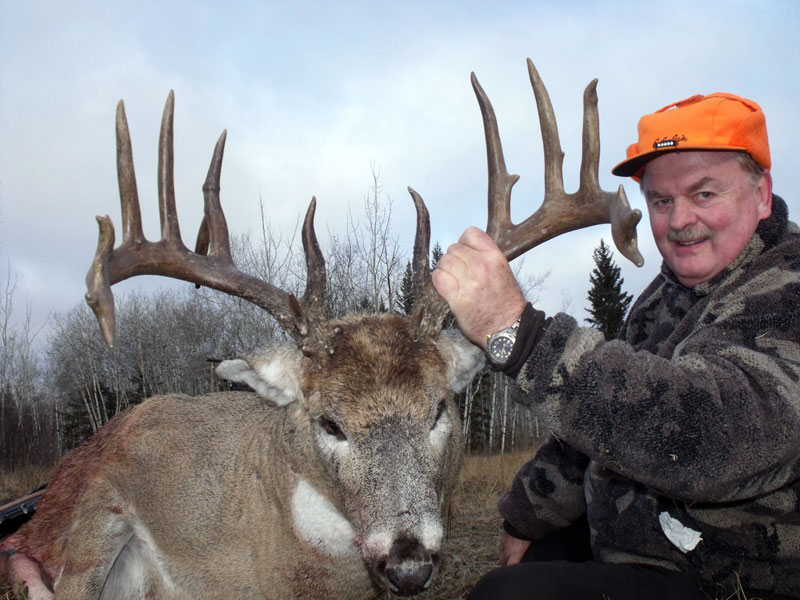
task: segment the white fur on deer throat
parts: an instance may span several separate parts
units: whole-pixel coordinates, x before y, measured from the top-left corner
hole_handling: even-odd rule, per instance
[[[452,429],[453,422],[449,411],[446,406],[445,409],[431,430],[430,435],[430,442],[437,454],[441,454],[445,450],[449,440]]]
[[[292,499],[292,515],[295,528],[303,539],[315,546],[322,552],[329,555],[340,556],[358,551],[355,544],[355,532],[350,522],[333,505],[329,500],[305,479],[300,479],[294,491]]]

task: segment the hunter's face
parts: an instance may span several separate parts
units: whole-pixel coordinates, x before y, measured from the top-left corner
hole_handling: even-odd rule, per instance
[[[685,151],[666,154],[647,163],[642,180],[651,226],[656,244],[666,263],[683,285],[690,288],[711,279],[729,265],[742,251],[754,233],[759,221],[771,215],[771,201],[769,175],[765,174],[754,183],[753,175],[746,170],[733,152],[721,151]]]

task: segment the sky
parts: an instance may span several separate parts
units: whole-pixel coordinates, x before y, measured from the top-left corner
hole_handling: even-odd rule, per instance
[[[638,117],[695,94],[728,91],[756,100],[767,114],[775,192],[785,197],[794,220],[800,212],[800,171],[795,164],[800,122],[796,114],[800,92],[799,2],[795,0],[525,1],[284,2],[82,1],[0,0],[0,288],[16,276],[17,319],[29,304],[34,325],[48,327],[48,314],[68,310],[83,301],[85,275],[98,243],[95,215],[110,215],[121,237],[114,134],[115,104],[123,98],[128,117],[146,236],[157,239],[156,155],[161,112],[169,90],[175,91],[175,187],[183,237],[191,246],[202,215],[202,186],[216,139],[227,129],[221,198],[231,232],[256,231],[261,197],[274,231],[292,233],[313,195],[318,201],[316,224],[324,249],[327,232],[345,235],[347,211],[359,217],[375,170],[392,209],[392,232],[410,252],[414,234],[414,212],[408,185],[423,195],[431,215],[432,239],[446,249],[469,225],[486,226],[486,163],[482,119],[468,78],[474,71],[495,107],[509,171],[522,176],[512,195],[512,218],[519,222],[537,209],[543,196],[541,137],[525,61],[534,61],[553,101],[563,150],[566,191],[575,191],[580,163],[583,88],[598,77],[601,150],[600,184],[609,191],[623,184],[631,205],[645,213],[639,228],[639,246],[646,263],[640,270],[615,251],[627,293],[638,294],[660,269],[637,183],[609,174],[635,140]],[[562,309],[583,320],[594,249],[601,239],[612,241],[608,224],[564,235],[526,253],[523,272],[532,276],[550,273],[534,299],[549,315]],[[141,277],[114,286],[117,292],[169,284],[164,278]]]

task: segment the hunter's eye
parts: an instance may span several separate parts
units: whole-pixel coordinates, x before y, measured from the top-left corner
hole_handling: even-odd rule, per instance
[[[437,425],[446,408],[446,404],[444,400],[441,400],[437,408],[437,410],[434,422],[432,429]]]
[[[319,417],[319,424],[326,433],[337,438],[337,440],[342,441],[346,441],[347,437],[336,423],[330,419],[325,417]]]

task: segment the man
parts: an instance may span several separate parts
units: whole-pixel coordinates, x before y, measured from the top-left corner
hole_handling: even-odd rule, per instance
[[[661,272],[636,301],[617,340],[605,342],[599,330],[581,327],[567,314],[547,318],[526,302],[502,254],[486,234],[472,227],[440,259],[432,279],[467,337],[483,348],[501,332],[515,340],[509,355],[488,352],[489,365],[516,378],[522,399],[548,421],[552,433],[529,463],[523,466],[498,506],[505,521],[500,547],[501,568],[487,575],[474,589],[470,598],[565,598],[658,599],[727,598],[737,589],[759,598],[800,598],[800,230],[788,220],[786,203],[771,193],[770,158],[764,114],[756,103],[730,94],[691,97],[640,119],[639,138],[613,173],[638,180],[647,203],[651,228],[663,261]]]

